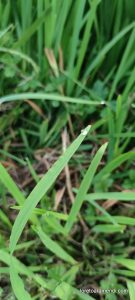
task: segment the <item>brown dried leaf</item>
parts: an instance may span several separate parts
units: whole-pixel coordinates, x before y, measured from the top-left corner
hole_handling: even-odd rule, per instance
[[[45,116],[42,110],[37,104],[30,100],[25,100],[25,102],[27,102],[33,109],[34,110],[41,116],[44,118],[45,118]]]
[[[63,187],[63,188],[58,190],[56,193],[55,201],[54,210],[58,210],[57,209],[61,201],[65,191],[65,187]]]

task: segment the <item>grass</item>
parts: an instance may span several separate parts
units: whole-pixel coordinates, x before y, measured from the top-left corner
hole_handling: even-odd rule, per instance
[[[82,1],[50,0],[8,1],[0,0],[0,68],[1,72],[0,85],[0,246],[0,299],[14,300],[75,299],[100,299],[110,300],[135,299],[134,233],[135,169],[134,171],[135,145],[134,141],[135,133],[134,111],[135,87],[135,58],[134,54],[135,38],[135,16],[133,0],[86,0]],[[125,291],[125,295],[116,293],[96,294],[85,290],[92,288],[106,290],[112,289]]]

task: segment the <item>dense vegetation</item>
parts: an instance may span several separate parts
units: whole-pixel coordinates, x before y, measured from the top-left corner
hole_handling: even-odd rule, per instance
[[[135,299],[135,226],[135,164],[134,160],[135,156],[135,103],[135,9],[133,0],[13,0],[0,0],[0,168],[0,300],[30,300],[59,299],[64,300],[93,299],[110,300]]]

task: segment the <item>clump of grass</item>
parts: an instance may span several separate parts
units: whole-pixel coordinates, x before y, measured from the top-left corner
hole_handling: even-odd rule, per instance
[[[12,10],[12,1],[0,1],[0,67],[1,71],[0,88],[0,153],[1,157],[0,176],[1,183],[0,188],[1,205],[0,214],[2,230],[0,237],[0,259],[2,263],[0,270],[3,283],[0,293],[2,299],[12,299],[14,293],[17,299],[21,300],[28,299],[94,299],[93,295],[79,292],[79,289],[96,286],[102,289],[111,289],[122,290],[127,287],[129,294],[124,295],[125,299],[134,299],[135,295],[134,278],[134,210],[133,201],[135,200],[134,187],[135,174],[134,169],[134,139],[135,135],[134,108],[135,58],[134,54],[135,38],[135,13],[133,0],[118,1],[98,0],[73,1],[69,0],[42,0],[34,1],[16,0]],[[57,158],[61,152],[61,132],[67,127],[66,146],[74,140],[61,158]],[[121,295],[111,294],[106,294],[105,299],[110,300],[123,299]],[[93,123],[90,132],[85,136],[89,127],[85,130],[75,139],[76,135],[89,123]],[[58,176],[69,161],[65,173],[66,179]],[[56,198],[60,207],[58,212],[53,210]],[[11,230],[10,250],[6,247]],[[19,213],[15,221],[16,209]],[[69,202],[71,199],[73,203],[70,208]],[[21,243],[17,243],[21,235]],[[81,144],[84,138],[86,143]],[[78,152],[73,156],[78,147]],[[106,157],[102,159],[104,152]],[[50,167],[55,160],[54,166]],[[13,292],[10,287],[11,281]]]
[[[23,282],[21,278],[18,274],[23,272],[26,276],[31,277],[41,286],[50,291],[50,293],[56,295],[61,299],[63,299],[62,285],[67,295],[67,299],[71,299],[77,293],[81,299],[87,298],[88,299],[94,299],[88,296],[86,297],[74,288],[64,280],[56,281],[54,288],[48,288],[46,283],[42,277],[29,271],[29,267],[23,266],[24,272],[20,267],[18,260],[15,259],[14,255],[15,249],[17,252],[17,242],[29,218],[33,224],[32,228],[46,248],[50,250],[55,256],[61,260],[66,262],[76,268],[76,273],[78,272],[80,267],[79,262],[74,258],[55,241],[53,239],[53,223],[57,228],[57,233],[64,235],[67,240],[73,225],[76,221],[77,215],[85,199],[91,204],[100,209],[100,206],[96,203],[96,199],[111,198],[119,200],[135,200],[135,193],[95,193],[88,195],[87,194],[91,182],[102,157],[105,151],[107,144],[104,144],[98,151],[91,163],[83,179],[74,202],[74,203],[68,216],[64,218],[66,222],[65,226],[61,225],[57,218],[57,213],[53,213],[41,210],[41,214],[49,225],[51,230],[49,234],[42,227],[40,218],[35,217],[40,209],[34,210],[35,207],[54,182],[62,170],[79,146],[88,133],[90,126],[83,130],[79,136],[69,147],[65,152],[37,184],[26,200],[25,197],[2,165],[0,167],[0,179],[16,200],[18,204],[24,205],[19,207],[20,211],[13,226],[10,239],[10,252],[9,257],[6,249],[1,252],[1,260],[10,266],[8,271],[10,274],[10,278],[13,290],[18,300],[25,298],[28,299],[32,299],[29,292],[25,290]],[[101,206],[101,210],[105,217],[96,219],[104,222],[106,218],[107,225],[102,224],[94,226],[93,230],[97,233],[107,233],[124,232],[126,228],[126,225],[133,225],[134,218],[120,217],[111,217]],[[46,216],[51,217],[49,224],[46,217]],[[63,216],[59,214],[59,218],[63,220]],[[27,243],[24,243],[24,250],[27,246]],[[130,281],[128,281],[129,291],[130,289]],[[119,262],[117,257],[113,259]],[[111,221],[112,225],[108,225]],[[4,257],[8,257],[7,261]],[[7,218],[8,223],[10,223]],[[121,263],[125,260],[121,261]]]

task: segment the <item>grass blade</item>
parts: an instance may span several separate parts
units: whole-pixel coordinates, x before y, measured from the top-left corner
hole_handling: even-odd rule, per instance
[[[28,28],[26,30],[22,35],[19,40],[15,43],[14,42],[13,48],[18,48],[25,44],[31,37],[42,23],[44,22],[46,14],[46,12],[43,12],[42,15],[40,15],[34,23]]]
[[[0,164],[0,180],[3,184],[8,190],[19,205],[22,205],[24,203],[25,199],[25,197],[24,197],[22,192],[19,189],[12,178],[7,171],[3,166],[4,165]]]
[[[28,267],[21,262],[16,258],[13,255],[12,257],[12,265],[13,263],[15,270],[16,268],[16,272],[17,272],[28,277],[33,279],[34,281],[40,285],[45,288],[47,288],[47,285],[43,278],[37,274],[32,272],[29,267]],[[0,252],[0,261],[4,263],[9,266],[10,266],[11,262],[11,258],[10,254],[6,251],[1,249]]]
[[[122,154],[117,157],[108,163],[95,177],[95,181],[96,181],[100,180],[103,176],[109,174],[123,163],[126,161],[130,160],[131,158],[131,160],[135,158],[135,152],[128,152],[123,154]]]
[[[111,225],[113,224],[109,225],[111,224],[103,225],[105,224],[99,224],[101,225],[97,225],[92,228],[93,231],[97,233],[111,233],[109,234],[113,233],[118,232],[124,233],[123,232],[125,228],[125,226],[123,225]]]
[[[133,22],[127,26],[123,29],[115,36],[114,36],[112,40],[105,45],[96,57],[92,62],[88,68],[87,69],[85,73],[85,79],[98,65],[99,64],[100,64],[103,59],[104,61],[105,56],[117,42],[125,36],[125,34],[127,34],[133,27],[134,29],[135,23],[135,22]]]
[[[135,271],[135,261],[133,259],[129,259],[121,257],[114,257],[114,261],[123,266],[129,269],[130,270]]]
[[[95,200],[112,199],[116,200],[129,201],[135,201],[135,192],[110,192],[104,193],[100,192],[102,193],[95,193],[87,194],[85,197],[85,199],[91,203],[91,200]]]
[[[7,53],[11,54],[11,55],[20,57],[20,59],[21,59],[32,65],[33,68],[36,73],[38,73],[39,69],[35,62],[28,56],[16,50],[9,49],[4,47],[0,47],[0,52]]]
[[[118,224],[114,217],[109,214],[105,209],[93,200],[91,200],[91,204],[99,210],[104,214],[104,219],[106,216],[106,218],[109,222],[109,219],[111,223],[115,225],[119,225]]]
[[[74,103],[90,105],[94,105],[94,106],[98,105],[98,106],[102,105],[102,103],[95,101],[88,100],[84,99],[82,99],[71,97],[64,96],[46,93],[22,93],[20,94],[16,94],[5,96],[0,98],[0,104],[4,103],[5,102],[18,100],[35,99],[56,101]]]
[[[54,182],[62,170],[68,162],[80,145],[89,131],[90,127],[89,125],[88,127],[83,130],[76,140],[71,144],[65,152],[43,177],[32,191],[26,200],[23,207],[19,213],[13,226],[13,227],[10,239],[10,250],[12,254],[15,249],[16,245],[21,234],[34,209],[38,203],[48,190]]]
[[[46,247],[58,257],[63,260],[69,262],[67,263],[75,264],[76,262],[65,250],[54,241],[44,232],[43,231],[41,228],[42,227],[36,227],[38,228],[34,228],[34,230],[38,235],[40,239]]]
[[[134,226],[135,224],[135,219],[130,217],[120,216],[113,216],[113,219],[117,221],[115,222],[118,222],[118,224],[129,225]],[[104,222],[108,222],[108,217],[106,216],[92,216],[88,218],[93,221],[94,219],[94,221],[96,220]]]
[[[74,79],[77,79],[79,75],[82,64],[85,56],[89,40],[90,40],[91,33],[91,29],[95,18],[96,11],[98,6],[101,1],[102,0],[96,0],[91,3],[91,8],[89,10],[89,15],[88,20],[86,24],[84,33],[82,41],[81,40],[81,45],[79,51],[77,62],[75,69],[74,75]]]
[[[130,300],[134,300],[135,298],[135,282],[130,280],[127,280],[127,285],[129,293],[130,299]]]
[[[72,207],[67,222],[65,226],[67,233],[71,230],[73,224],[84,200],[86,194],[91,184],[91,183],[96,171],[99,164],[106,149],[107,145],[107,142],[100,147],[92,161],[83,179]]]
[[[10,272],[10,278],[13,290],[15,295],[18,300],[22,300],[26,299],[28,300],[32,300],[32,299],[29,293],[24,289],[24,285],[22,280],[18,274],[15,267],[11,257]]]
[[[73,30],[71,38],[70,49],[70,51],[68,61],[68,65],[67,69],[69,73],[69,74],[73,74],[75,58],[79,40],[79,36],[81,27],[81,22],[83,15],[84,7],[85,9],[86,0],[85,0],[78,2],[74,2],[75,4],[75,13],[73,22],[74,22]],[[72,83],[69,79],[67,86],[67,89],[69,95],[71,93]]]

